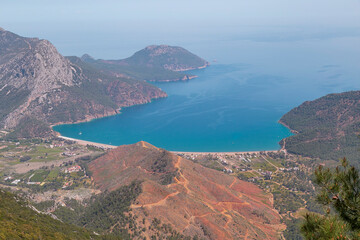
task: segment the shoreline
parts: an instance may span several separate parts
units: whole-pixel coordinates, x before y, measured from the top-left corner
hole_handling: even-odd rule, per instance
[[[282,149],[278,150],[268,150],[250,151],[244,151],[226,152],[192,152],[174,151],[168,151],[175,154],[181,154],[188,155],[186,154],[195,155],[201,155],[218,154],[232,155],[251,154],[268,153],[277,153],[282,151]]]
[[[194,154],[199,155],[218,154],[234,155],[239,154],[259,154],[260,152],[265,153],[275,153],[283,151],[284,150],[281,149],[277,150],[269,150],[249,151],[244,151],[224,152],[196,152],[176,151],[168,151],[175,154]],[[105,144],[94,142],[78,139],[62,136],[60,135],[56,137],[58,137],[63,139],[73,141],[80,145],[86,146],[88,145],[102,148],[107,149],[114,149],[119,147],[115,145]],[[121,146],[123,145],[118,145]]]
[[[77,139],[63,136],[60,135],[56,137],[66,140],[68,140],[73,141],[80,145],[87,146],[87,145],[94,146],[106,149],[113,149],[118,147],[118,146],[107,144],[98,143],[84,140]]]
[[[62,125],[70,125],[74,124],[87,123],[96,120],[104,118],[112,117],[123,113],[122,110],[133,107],[138,106],[149,104],[155,101],[165,98],[169,97],[167,96],[163,96],[165,97],[161,97],[153,98],[148,102],[136,104],[128,106],[123,106],[113,111],[109,111],[108,114],[104,114],[100,116],[86,116],[85,119],[74,121],[76,122],[61,122],[53,124],[50,125],[50,128],[58,135],[56,136],[61,136],[61,134],[53,129],[53,127],[59,126]]]
[[[281,121],[281,119],[277,122],[289,129],[291,133],[296,134],[294,135],[299,134],[299,132],[295,130],[290,128],[288,125]]]

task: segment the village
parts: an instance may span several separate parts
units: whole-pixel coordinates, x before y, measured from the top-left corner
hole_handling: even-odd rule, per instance
[[[93,158],[103,153],[105,148],[88,145],[85,146],[76,144],[72,141],[59,138],[54,138],[47,140],[24,140],[15,142],[4,140],[0,140],[0,184],[4,186],[14,187],[36,191],[54,190],[61,189],[73,189],[77,187],[87,187],[92,184],[85,167],[84,160]]]

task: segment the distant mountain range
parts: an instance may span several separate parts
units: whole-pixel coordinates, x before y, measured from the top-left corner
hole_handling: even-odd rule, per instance
[[[293,109],[282,117],[280,121],[294,131],[295,135],[288,138],[282,141],[288,152],[305,156],[337,160],[340,158],[346,157],[358,163],[360,144],[359,133],[360,135],[360,91],[352,91],[338,94],[331,94],[312,101],[308,101]]]
[[[167,97],[166,93],[145,81],[168,81],[185,80],[195,77],[191,75],[178,72],[179,71],[205,67],[209,64],[200,58],[182,48],[163,45],[159,46],[150,46],[136,53],[132,57],[122,60],[95,60],[86,54],[82,58],[74,57],[63,57],[49,41],[22,37],[0,28],[0,127],[7,129],[13,129],[20,125],[26,119],[27,127],[18,129],[11,137],[34,136],[42,137],[47,135],[51,132],[50,125],[62,123],[72,123],[115,114],[123,107],[147,103],[153,99]]]

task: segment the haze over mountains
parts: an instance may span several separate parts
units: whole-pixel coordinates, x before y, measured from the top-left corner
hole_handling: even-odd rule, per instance
[[[128,59],[115,61],[95,60],[86,55],[82,58],[74,57],[63,57],[49,41],[22,37],[8,31],[0,30],[0,123],[3,128],[8,129],[16,127],[24,117],[31,118],[36,128],[42,123],[49,125],[61,123],[70,123],[89,120],[94,118],[106,116],[118,113],[120,108],[149,102],[153,99],[167,97],[166,93],[143,80],[173,81],[190,79],[194,77],[173,71],[192,69],[208,66],[207,62],[179,47],[161,46],[151,46],[137,53]],[[42,132],[48,134],[48,130]],[[24,135],[32,135],[28,133]]]

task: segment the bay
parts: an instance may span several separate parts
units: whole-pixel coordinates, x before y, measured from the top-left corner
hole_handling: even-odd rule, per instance
[[[123,108],[121,114],[84,123],[55,126],[54,130],[59,132],[64,136],[101,143],[117,145],[129,144],[144,140],[156,146],[175,151],[199,151],[214,152],[276,150],[280,148],[278,141],[291,135],[290,131],[277,122],[283,114],[305,101],[315,99],[329,93],[359,89],[359,50],[358,46],[359,38],[331,38],[325,39],[267,42],[232,39],[224,41],[211,42],[194,45],[188,44],[187,48],[211,61],[211,67],[205,69],[190,71],[199,77],[185,82],[159,83],[155,84],[169,94],[168,98],[156,100],[149,104]]]

